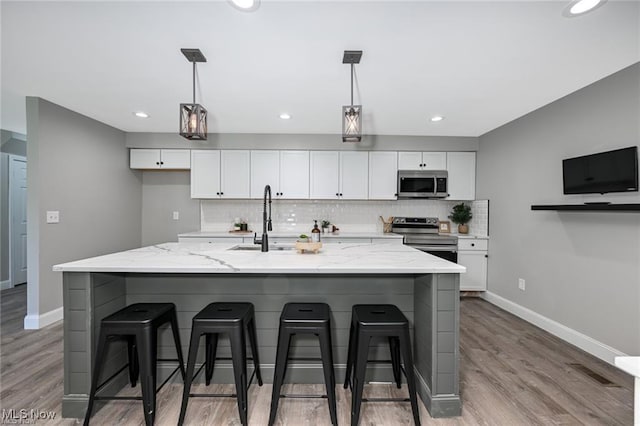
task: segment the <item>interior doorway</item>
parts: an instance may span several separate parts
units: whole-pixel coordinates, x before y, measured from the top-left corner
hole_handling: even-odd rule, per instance
[[[9,198],[8,202],[9,212],[9,253],[10,275],[10,287],[27,282],[27,162],[25,157],[14,155],[9,155]]]

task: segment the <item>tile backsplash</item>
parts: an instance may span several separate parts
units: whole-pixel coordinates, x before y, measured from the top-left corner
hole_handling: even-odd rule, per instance
[[[313,226],[313,220],[328,220],[345,232],[382,232],[382,223],[378,216],[382,216],[386,219],[391,216],[437,217],[441,220],[446,220],[453,206],[459,202],[455,201],[433,200],[364,201],[298,200],[273,200],[272,207],[273,228],[275,232],[293,231],[302,233],[309,232]],[[226,231],[232,228],[235,218],[241,218],[247,222],[250,230],[261,232],[262,224],[262,200],[201,200],[201,231]],[[489,200],[467,201],[472,206],[473,218],[469,224],[471,235],[488,236]],[[457,234],[457,227],[452,223],[452,232]]]

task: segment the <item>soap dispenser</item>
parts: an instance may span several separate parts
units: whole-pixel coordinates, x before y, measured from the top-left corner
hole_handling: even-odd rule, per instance
[[[311,241],[314,242],[320,242],[320,236],[321,232],[318,226],[317,220],[314,220],[314,226],[312,230],[311,231]]]

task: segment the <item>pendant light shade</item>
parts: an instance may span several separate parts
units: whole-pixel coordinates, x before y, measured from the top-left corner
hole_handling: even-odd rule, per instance
[[[207,110],[201,105],[196,103],[196,62],[206,62],[206,59],[199,49],[181,49],[187,60],[193,64],[193,103],[180,103],[180,135],[190,140],[207,140]]]
[[[361,120],[361,106],[359,105],[342,106],[343,116],[342,133],[343,142],[360,142],[362,137]]]
[[[351,65],[351,104],[347,106],[342,106],[342,138],[343,142],[360,142],[362,138],[362,105],[354,105],[353,96],[354,63],[355,64],[359,63],[362,55],[362,51],[344,51],[343,63]]]

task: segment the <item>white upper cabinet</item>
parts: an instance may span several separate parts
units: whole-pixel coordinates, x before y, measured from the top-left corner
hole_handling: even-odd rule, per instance
[[[250,198],[250,151],[246,150],[222,150],[221,155],[220,194],[221,198]]]
[[[340,172],[339,176],[340,186],[339,197],[342,199],[357,199],[364,200],[368,199],[368,152],[340,152]]]
[[[191,198],[220,198],[220,151],[216,150],[191,150]]]
[[[270,185],[272,190],[272,194],[274,198],[279,191],[280,171],[280,151],[260,150],[256,151],[251,151],[250,193],[250,197],[256,199],[263,199],[265,185]]]
[[[135,169],[181,169],[185,170],[190,169],[190,150],[186,149],[130,149],[130,168]]]
[[[261,150],[259,151],[251,151],[251,171],[250,176],[251,198],[263,199],[265,185],[270,184],[273,198],[286,199],[309,199],[309,151],[283,151]]]
[[[449,199],[454,200],[475,200],[476,163],[476,152],[449,152],[447,155],[448,185]]]
[[[338,199],[340,190],[339,179],[339,151],[310,151],[310,198],[315,199]]]
[[[309,151],[280,151],[280,183],[277,197],[285,199],[309,199],[310,168],[309,159]]]
[[[368,152],[310,151],[310,198],[315,199],[368,199]]]
[[[398,170],[446,170],[447,164],[447,152],[398,152]]]
[[[369,185],[368,198],[378,200],[393,200],[397,199],[397,188],[398,152],[371,151],[369,154]]]

